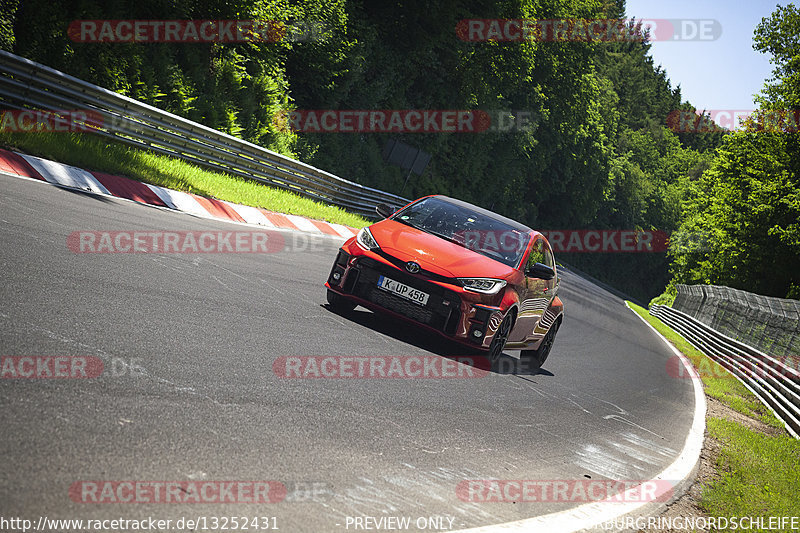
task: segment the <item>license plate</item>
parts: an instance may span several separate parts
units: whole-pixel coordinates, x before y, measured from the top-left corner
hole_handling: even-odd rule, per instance
[[[396,281],[381,275],[378,280],[378,286],[379,288],[397,295],[423,306],[427,304],[429,296],[428,294]]]

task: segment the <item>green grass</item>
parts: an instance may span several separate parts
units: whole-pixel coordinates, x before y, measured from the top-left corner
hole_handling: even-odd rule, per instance
[[[359,228],[370,224],[367,220],[360,216],[331,205],[327,205],[286,191],[270,187],[257,182],[207,170],[181,160],[152,153],[105,140],[92,134],[43,132],[39,133],[16,133],[0,132],[0,146],[93,171],[98,171],[121,176],[147,183],[241,204],[259,207],[278,212],[298,215]]]
[[[766,526],[770,517],[796,516],[800,503],[800,441],[787,434],[771,435],[752,430],[737,422],[708,416],[706,420],[708,436],[721,443],[719,455],[714,466],[717,476],[704,487],[699,504],[709,517],[762,517]],[[693,347],[681,336],[641,307],[629,302],[631,308],[653,326],[691,360],[700,373],[706,394],[719,400],[739,412],[775,427],[783,428],[783,424],[740,383],[722,368]]]
[[[797,516],[800,505],[800,442],[790,436],[769,436],[754,431],[734,422],[710,417],[707,421],[708,434],[723,444],[716,465],[721,477],[703,490],[702,504],[711,516],[745,516],[761,517]]]

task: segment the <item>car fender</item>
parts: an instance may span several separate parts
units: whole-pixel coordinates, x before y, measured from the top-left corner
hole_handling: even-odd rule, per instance
[[[518,315],[520,302],[519,301],[519,295],[513,290],[506,290],[500,303],[499,307],[504,310],[503,314],[504,318],[510,311],[514,310]]]
[[[560,297],[556,296],[551,303],[549,307],[552,311],[557,314],[557,318],[563,321],[563,310],[564,306],[562,301],[561,301]]]

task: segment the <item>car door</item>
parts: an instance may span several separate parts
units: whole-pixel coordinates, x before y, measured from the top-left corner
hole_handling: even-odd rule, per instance
[[[541,313],[538,315],[531,339],[535,340],[545,336],[555,317],[551,314],[547,315],[547,311],[557,294],[559,282],[559,279],[552,251],[547,241],[543,241],[543,259],[541,262],[545,265],[553,269],[554,275],[552,279],[548,280],[536,280],[543,283],[542,296],[542,306]],[[547,318],[543,319],[546,314]]]
[[[551,299],[550,295],[553,291],[551,281],[531,277],[526,274],[520,289],[520,305],[516,324],[509,339],[510,343],[528,342],[532,339],[539,339],[543,335],[537,332],[537,326]],[[524,263],[524,272],[537,263],[546,264],[548,253],[552,264],[552,253],[542,237],[537,237]]]

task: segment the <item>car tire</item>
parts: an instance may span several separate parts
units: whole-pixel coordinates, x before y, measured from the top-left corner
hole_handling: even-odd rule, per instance
[[[340,313],[352,311],[356,307],[356,303],[333,291],[328,288],[326,297],[330,308],[336,312]]]
[[[522,350],[520,354],[520,358],[522,362],[528,365],[531,365],[532,369],[537,369],[541,368],[547,359],[552,348],[556,334],[560,326],[560,321],[557,321],[547,332],[539,347],[535,350]]]
[[[504,318],[494,335],[490,344],[488,353],[489,361],[493,363],[499,360],[513,326],[514,319],[513,312],[509,312]]]

